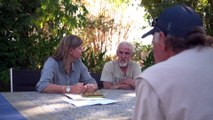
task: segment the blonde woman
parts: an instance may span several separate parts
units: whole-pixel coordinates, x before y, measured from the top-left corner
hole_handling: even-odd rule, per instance
[[[53,93],[73,93],[80,94],[86,92],[91,92],[96,90],[97,88],[97,84],[94,78],[91,77],[86,66],[83,64],[80,58],[83,50],[82,48],[82,44],[83,42],[81,38],[75,35],[68,35],[61,39],[61,40],[58,47],[55,52],[53,56],[49,57],[45,63],[41,73],[41,77],[39,82],[37,83],[36,88],[38,92]]]

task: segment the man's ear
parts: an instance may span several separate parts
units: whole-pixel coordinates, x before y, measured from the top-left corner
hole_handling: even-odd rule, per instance
[[[159,43],[162,49],[163,50],[167,50],[167,48],[165,42],[166,37],[164,33],[162,32],[158,32],[160,33],[159,36]]]
[[[70,49],[69,52],[71,55],[73,50],[71,49]]]

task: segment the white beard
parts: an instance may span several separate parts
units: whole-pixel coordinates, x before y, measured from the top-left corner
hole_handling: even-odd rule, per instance
[[[120,67],[125,67],[129,64],[128,63],[127,61],[123,62],[118,61]]]

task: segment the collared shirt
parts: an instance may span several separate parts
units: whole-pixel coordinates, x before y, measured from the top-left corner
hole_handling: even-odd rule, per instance
[[[86,66],[84,65],[80,59],[77,60],[72,63],[72,70],[70,74],[66,74],[64,69],[63,67],[64,65],[62,61],[58,61],[50,57],[51,58],[48,58],[44,65],[44,66],[41,72],[41,77],[39,81],[36,86],[37,91],[41,92],[43,89],[47,87],[49,83],[61,85],[74,85],[78,83],[79,82],[81,82],[85,84],[92,83],[96,83],[95,79],[91,77]]]
[[[141,72],[141,68],[139,64],[134,61],[130,61],[128,65],[127,72],[125,73],[123,73],[119,66],[119,65],[117,60],[113,61],[110,61],[105,64],[103,69],[101,77],[101,81],[105,81],[109,82],[116,83],[123,79],[127,78],[136,79]]]
[[[156,64],[148,68],[137,78],[136,95],[136,103],[133,118],[133,120],[213,120],[213,93],[212,95],[213,87],[213,49],[208,47],[197,47],[192,49],[184,51],[172,57],[165,61]]]

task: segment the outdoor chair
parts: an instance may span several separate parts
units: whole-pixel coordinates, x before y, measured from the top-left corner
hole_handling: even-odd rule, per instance
[[[103,87],[103,81],[100,81],[101,75],[101,73],[90,73],[90,74],[96,81],[98,85],[98,89],[102,89]]]
[[[37,82],[39,81],[40,77],[40,71],[38,70],[20,70],[12,68],[10,68],[10,90],[11,92],[26,91],[36,91],[35,87]]]

